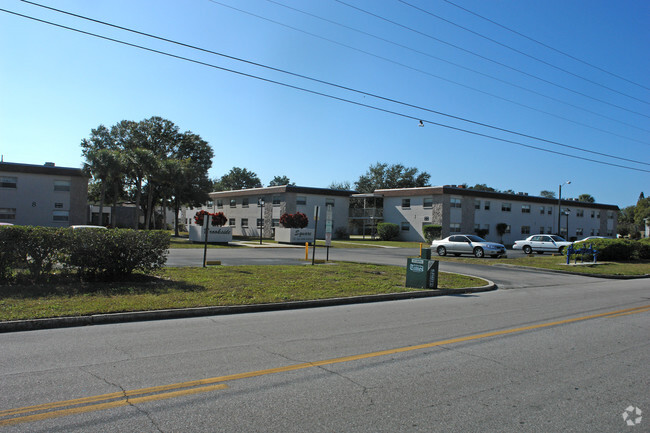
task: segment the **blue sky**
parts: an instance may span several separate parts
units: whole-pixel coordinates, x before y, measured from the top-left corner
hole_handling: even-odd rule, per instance
[[[641,191],[650,196],[650,2],[612,1],[430,0],[190,0],[186,1],[40,0],[40,4],[411,105],[398,104],[79,19],[16,0],[4,0],[0,8],[259,77],[329,95],[323,96],[104,40],[0,12],[0,152],[6,162],[41,164],[49,160],[60,166],[80,167],[83,161],[79,144],[97,125],[162,116],[208,140],[215,152],[210,178],[220,177],[235,166],[255,171],[265,185],[276,175],[287,175],[296,185],[326,187],[333,182],[355,181],[375,162],[399,163],[431,173],[431,185],[484,183],[499,189],[510,189],[536,195],[571,179],[561,192],[564,198],[589,192],[599,202],[624,207],[635,203]],[[607,165],[550,152],[556,152],[611,164]],[[529,136],[514,135],[479,123]],[[463,129],[492,137],[468,134]]]

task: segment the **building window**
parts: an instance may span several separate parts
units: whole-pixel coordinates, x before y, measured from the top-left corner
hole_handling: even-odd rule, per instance
[[[521,210],[522,213],[530,213],[531,211],[531,206],[529,205],[522,205]]]
[[[530,226],[521,226],[521,233],[522,235],[526,235],[530,234]]]
[[[279,206],[281,203],[281,197],[278,195],[274,195],[272,198],[272,204],[275,206]]]
[[[433,199],[431,198],[424,198],[423,201],[423,207],[426,209],[431,209],[433,206]]]
[[[577,210],[576,211],[576,216],[579,217],[584,217],[584,211],[583,209],[579,209]]]
[[[548,215],[552,215],[553,208],[549,206],[548,208],[547,206],[547,213]]]
[[[0,177],[0,188],[17,188],[17,177],[9,177],[4,176]]]
[[[242,218],[241,221],[241,227],[246,228],[248,227],[248,218]]]
[[[236,223],[235,218],[230,218],[229,221],[229,226],[234,227],[235,227]]]
[[[70,181],[54,181],[54,191],[70,191],[70,187],[71,185]]]
[[[545,213],[545,207],[543,206],[541,207],[540,208],[540,215],[544,215]]]
[[[608,237],[612,237],[614,236],[613,231],[608,231],[607,234]]]
[[[69,212],[67,211],[54,211],[53,214],[53,221],[68,221],[69,219]]]
[[[280,225],[280,220],[278,219],[272,219],[272,227],[279,227]]]
[[[461,208],[461,199],[459,198],[451,198],[450,201],[450,207],[453,208]]]
[[[237,204],[237,203],[236,199],[231,199],[230,202],[230,208],[235,208]]]
[[[481,208],[481,204],[480,200],[475,200],[475,208],[476,210],[480,210]]]
[[[242,201],[242,207],[244,208],[248,208],[249,206],[249,199],[247,198],[243,198]]]
[[[223,208],[223,201],[222,199],[218,199],[216,203],[217,203],[217,208]]]
[[[257,218],[257,220],[256,225],[258,229],[261,228],[262,228],[262,224],[263,220],[261,218]]]
[[[59,202],[56,202],[54,207],[56,208],[54,209],[62,209],[63,207],[63,203]]]
[[[410,208],[410,199],[402,199],[402,202],[401,207],[404,208]]]
[[[595,211],[592,210],[591,213],[591,218],[594,218],[595,216]]]
[[[296,200],[296,204],[299,205],[305,205],[307,204],[307,200],[305,196],[297,196]]]
[[[214,202],[212,201],[208,201],[207,203],[207,207],[210,208],[214,207]]]
[[[511,227],[512,226],[508,225],[507,224],[506,229],[504,233],[506,234],[510,234],[511,232]]]
[[[451,223],[450,226],[450,232],[453,233],[459,233],[461,232],[461,228],[459,223]]]
[[[480,228],[480,224],[474,224],[474,232],[477,233],[479,232],[477,231],[479,231],[481,227]]]
[[[490,210],[490,201],[485,201],[484,204],[484,210]]]
[[[541,225],[539,232],[540,234],[544,234],[545,233],[544,231],[544,227],[542,226]]]
[[[489,234],[490,232],[490,225],[488,224],[484,224],[483,228],[486,234]]]
[[[613,219],[614,217],[614,212],[612,211],[608,211],[607,214],[607,218],[609,219]]]
[[[326,207],[329,206],[334,207],[335,203],[335,200],[332,198],[327,198],[326,201],[325,205]]]
[[[0,220],[15,220],[16,218],[16,208],[0,208]]]
[[[583,234],[583,228],[576,228],[576,236],[582,236]]]
[[[410,229],[410,224],[407,222],[402,222],[401,225],[401,230],[404,231],[409,231]]]
[[[510,212],[511,210],[511,203],[502,203],[502,211],[505,212]]]

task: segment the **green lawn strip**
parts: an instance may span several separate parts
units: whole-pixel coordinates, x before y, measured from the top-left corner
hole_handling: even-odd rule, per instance
[[[582,264],[578,258],[578,264],[574,266],[574,260],[572,256],[571,265],[566,265],[566,256],[554,255],[547,254],[541,255],[534,255],[516,258],[487,258],[479,259],[467,257],[441,257],[434,254],[431,259],[443,261],[458,262],[473,264],[490,265],[501,265],[505,264],[535,268],[564,271],[578,274],[597,275],[627,276],[650,275],[650,262],[598,262],[594,265],[589,263]]]
[[[403,267],[347,263],[336,263],[314,266],[252,266],[189,268],[164,268],[157,278],[142,277],[137,282],[56,284],[21,286],[0,286],[0,320],[13,320],[135,311],[208,306],[225,306],[305,300],[413,291],[414,289],[404,287],[406,271]],[[486,285],[483,279],[440,272],[439,277],[439,288],[454,289]]]

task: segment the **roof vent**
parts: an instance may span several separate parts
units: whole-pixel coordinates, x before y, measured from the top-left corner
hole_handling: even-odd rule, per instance
[[[45,162],[44,166],[49,167],[55,167],[55,163],[53,162]]]

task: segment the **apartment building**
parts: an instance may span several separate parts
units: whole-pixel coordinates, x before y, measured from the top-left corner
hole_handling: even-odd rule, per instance
[[[433,187],[376,190],[374,195],[383,197],[383,221],[399,224],[401,229],[401,240],[420,241],[424,240],[422,227],[429,224],[442,225],[442,238],[454,233],[476,233],[478,229],[488,233],[484,236],[489,240],[511,244],[516,240],[525,238],[532,234],[541,233],[558,233],[569,239],[579,239],[589,236],[616,237],[618,206],[605,204],[580,202],[573,200],[562,200],[560,204],[557,199],[532,196],[525,194],[509,194],[474,190],[458,186],[449,185]],[[507,227],[503,238],[497,233],[496,226],[503,222]]]
[[[54,163],[47,163],[43,165],[36,165],[0,162],[0,221],[20,225],[48,226],[53,227],[66,227],[71,225],[87,223],[87,210],[88,178],[81,169],[61,167],[56,167]]]
[[[233,236],[247,236],[258,237],[261,229],[263,237],[270,238],[274,236],[274,228],[280,226],[280,218],[282,214],[287,213],[292,214],[298,212],[304,213],[308,217],[309,221],[307,228],[314,228],[314,210],[317,205],[320,209],[320,215],[316,233],[319,238],[325,238],[325,224],[327,207],[331,205],[332,213],[332,226],[334,231],[340,228],[347,230],[348,220],[349,198],[353,191],[347,191],[286,185],[231,191],[210,192],[211,201],[202,207],[189,210],[185,210],[185,220],[188,225],[194,224],[193,217],[201,208],[210,212],[223,212],[228,220],[228,225],[232,227]]]

